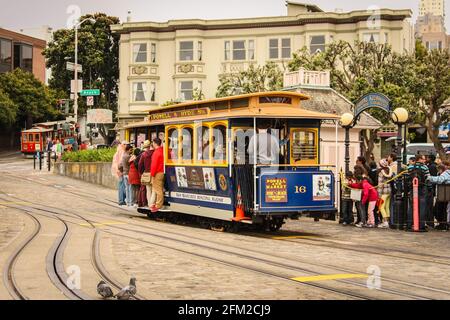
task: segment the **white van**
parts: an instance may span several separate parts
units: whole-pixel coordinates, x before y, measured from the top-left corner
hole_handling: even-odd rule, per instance
[[[407,152],[407,160],[410,160],[409,159],[417,154],[421,154],[426,155],[432,154],[437,155],[435,148],[433,143],[410,143],[412,144],[407,144],[406,148]],[[442,145],[445,148],[450,146],[449,142]]]

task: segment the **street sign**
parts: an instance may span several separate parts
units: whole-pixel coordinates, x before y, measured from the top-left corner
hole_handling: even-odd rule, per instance
[[[94,97],[92,96],[87,96],[87,106],[93,106],[94,104]]]
[[[82,95],[80,96],[99,96],[100,94],[100,89],[89,89],[85,90],[82,90],[80,94]]]
[[[67,62],[66,65],[66,70],[73,71],[75,70],[75,64],[71,62]],[[77,68],[78,72],[82,73],[83,72],[82,67],[83,66],[79,64],[76,66],[78,66]]]
[[[83,82],[82,80],[78,80],[78,93],[82,92],[83,90]],[[71,80],[71,92],[74,93],[75,91],[75,80]]]

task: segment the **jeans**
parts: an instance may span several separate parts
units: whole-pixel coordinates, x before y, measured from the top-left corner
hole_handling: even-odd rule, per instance
[[[125,191],[124,177],[122,176],[119,177],[118,188],[118,197],[119,205],[123,205],[125,204],[126,190]]]
[[[342,211],[341,213],[343,222],[349,224],[353,223],[353,201],[350,199],[343,199],[342,202]]]
[[[362,202],[358,202],[357,205],[359,205],[360,219],[360,223],[364,225],[367,223],[367,213],[368,205],[366,204],[362,204]]]
[[[129,182],[129,176],[127,175],[123,178],[125,190],[126,196],[126,203],[128,206],[132,206],[133,204],[133,196],[132,187],[130,183]]]

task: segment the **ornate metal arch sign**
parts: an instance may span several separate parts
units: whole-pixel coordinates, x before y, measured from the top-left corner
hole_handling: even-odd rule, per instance
[[[368,109],[373,108],[378,108],[383,110],[389,113],[391,112],[391,100],[383,94],[379,93],[370,93],[365,95],[361,98],[358,101],[355,105],[354,113],[355,115],[355,120],[363,112]]]

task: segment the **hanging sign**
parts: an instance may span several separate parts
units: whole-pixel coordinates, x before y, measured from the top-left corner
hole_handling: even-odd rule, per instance
[[[380,93],[369,93],[359,99],[355,106],[355,118],[357,117],[364,111],[371,108],[378,108],[383,110],[387,112],[391,112],[391,102],[389,98],[388,98],[384,95]]]

